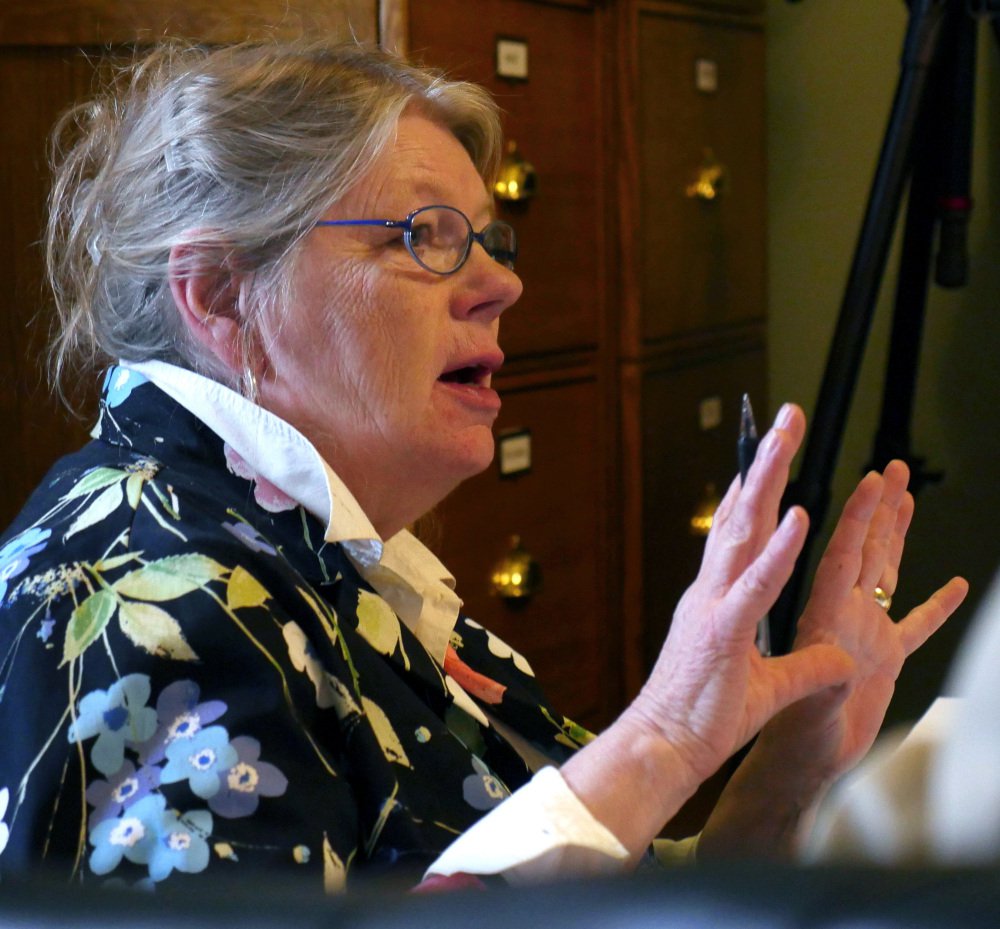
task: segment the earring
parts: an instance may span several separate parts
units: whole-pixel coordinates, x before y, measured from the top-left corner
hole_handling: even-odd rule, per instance
[[[241,380],[241,392],[244,397],[254,403],[258,401],[258,384],[256,375],[248,363],[243,370]]]

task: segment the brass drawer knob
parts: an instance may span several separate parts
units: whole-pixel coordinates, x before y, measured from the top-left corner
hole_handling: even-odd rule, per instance
[[[705,202],[714,202],[726,188],[728,177],[728,172],[726,167],[716,159],[711,149],[706,149],[703,162],[697,171],[694,180],[686,186],[685,193],[688,198],[695,199]]]
[[[536,593],[540,585],[540,567],[527,550],[523,547],[519,535],[513,535],[510,540],[510,550],[495,564],[491,577],[491,593],[508,601],[523,602]]]
[[[708,482],[689,521],[689,528],[692,535],[703,537],[707,537],[711,529],[716,511],[721,501],[714,483]]]
[[[508,143],[506,152],[501,162],[497,179],[494,186],[494,192],[497,199],[504,201],[520,201],[532,198],[537,192],[537,174],[533,166],[523,158],[514,140]]]

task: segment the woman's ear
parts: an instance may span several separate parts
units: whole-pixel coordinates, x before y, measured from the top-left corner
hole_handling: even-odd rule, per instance
[[[234,272],[215,256],[216,249],[189,243],[180,243],[172,246],[169,257],[168,270],[171,292],[178,311],[187,331],[229,372],[238,375],[246,364],[246,343],[240,302],[241,280],[246,276]]]

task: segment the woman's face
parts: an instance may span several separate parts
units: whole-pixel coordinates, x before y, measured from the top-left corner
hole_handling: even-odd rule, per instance
[[[296,267],[293,304],[285,309],[285,323],[272,323],[262,336],[268,366],[261,380],[261,403],[305,433],[352,491],[383,538],[388,537],[431,508],[464,479],[486,468],[493,456],[492,426],[501,405],[490,378],[504,360],[497,341],[500,314],[520,296],[521,281],[474,244],[465,266],[450,276],[436,275],[419,266],[404,247],[401,230],[350,226],[316,228],[309,234]],[[466,151],[448,131],[424,116],[408,112],[400,120],[395,144],[324,219],[401,219],[422,205],[445,204],[463,211],[478,232],[491,218],[492,202]]]

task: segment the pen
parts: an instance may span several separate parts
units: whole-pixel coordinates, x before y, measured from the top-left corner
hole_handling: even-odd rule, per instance
[[[745,483],[748,472],[755,456],[758,443],[758,435],[750,401],[748,394],[744,393],[742,397],[737,452],[741,484]]]
[[[741,484],[745,483],[747,475],[755,457],[759,438],[748,393],[744,393],[742,397],[739,428],[737,443],[737,454]],[[766,657],[771,654],[770,628],[768,616],[765,615],[758,623],[756,645],[760,654]]]

